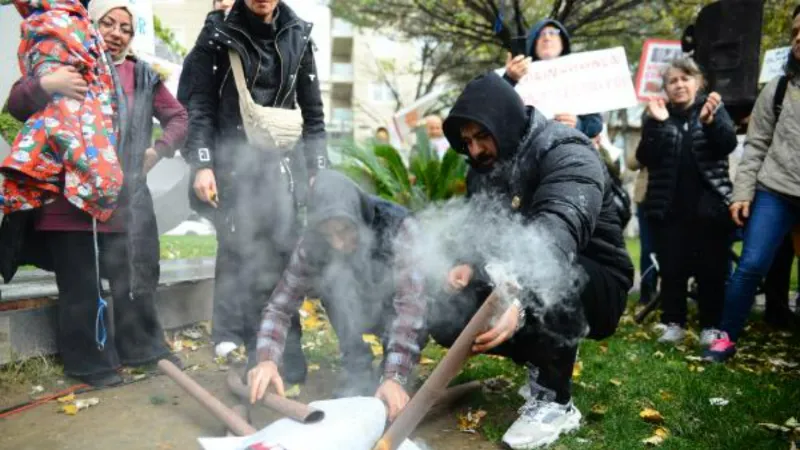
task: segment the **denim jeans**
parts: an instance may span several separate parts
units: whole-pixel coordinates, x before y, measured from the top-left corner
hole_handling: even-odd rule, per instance
[[[640,283],[640,303],[649,303],[656,288],[658,272],[653,266],[650,254],[655,252],[652,234],[652,226],[644,214],[641,208],[637,206],[637,217],[639,225],[640,253],[640,269],[642,276]]]
[[[726,291],[725,306],[720,328],[728,333],[734,342],[738,338],[745,325],[752,307],[758,284],[768,273],[773,260],[785,237],[800,218],[800,208],[779,195],[759,189],[751,206],[750,217],[745,228],[743,249],[739,264],[729,282]]]

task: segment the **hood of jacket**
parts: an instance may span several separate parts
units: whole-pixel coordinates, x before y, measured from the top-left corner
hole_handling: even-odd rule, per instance
[[[528,119],[526,108],[521,98],[511,85],[494,72],[490,72],[479,76],[470,81],[455,103],[443,125],[444,133],[454,150],[469,157],[470,165],[475,165],[461,136],[461,129],[467,122],[475,122],[487,130],[493,137],[497,147],[498,161],[506,160],[513,157],[520,143],[521,138],[527,127]]]
[[[553,19],[546,19],[537,23],[530,31],[527,38],[526,43],[527,54],[535,61],[539,59],[535,53],[535,44],[542,30],[547,26],[552,26],[559,29],[561,33],[560,35],[562,42],[563,50],[560,56],[565,56],[571,53],[571,44],[569,32],[561,22]]]

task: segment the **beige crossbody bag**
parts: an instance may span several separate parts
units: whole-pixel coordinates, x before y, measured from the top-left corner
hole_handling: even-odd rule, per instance
[[[302,133],[303,120],[300,109],[287,109],[275,107],[265,107],[257,104],[253,99],[249,91],[244,74],[242,62],[239,55],[232,49],[229,54],[232,71],[239,96],[239,104],[244,130],[248,139],[249,143],[260,148],[281,151],[291,150],[299,139]]]

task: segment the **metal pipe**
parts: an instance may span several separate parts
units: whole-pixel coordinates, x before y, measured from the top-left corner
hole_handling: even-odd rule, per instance
[[[229,430],[240,436],[246,436],[255,433],[257,430],[244,420],[234,411],[230,409],[187,375],[171,362],[167,360],[159,360],[158,365],[160,370],[182,388],[218,419],[224,423]]]
[[[500,297],[497,291],[493,291],[474,315],[447,352],[440,362],[407,405],[398,416],[372,450],[396,450],[399,446],[413,431],[429,410],[443,394],[446,387],[459,372],[467,360],[472,354],[472,347],[476,337],[485,330],[494,313],[495,306]]]
[[[263,404],[268,408],[284,416],[305,424],[315,423],[321,421],[324,417],[324,412],[299,402],[271,393],[267,393],[264,397]],[[248,388],[243,382],[240,374],[236,371],[232,370],[228,372],[227,382],[228,386],[234,394],[244,401],[249,403],[250,394]]]

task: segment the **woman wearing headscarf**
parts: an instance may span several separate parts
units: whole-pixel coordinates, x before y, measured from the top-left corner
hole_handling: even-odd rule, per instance
[[[56,338],[66,374],[97,387],[119,384],[124,381],[117,370],[122,366],[153,368],[158,359],[169,358],[180,365],[180,360],[168,349],[155,307],[154,298],[159,279],[159,240],[152,198],[146,183],[146,173],[163,157],[170,157],[185,140],[188,120],[186,111],[167,90],[158,73],[150,65],[132,55],[130,47],[135,30],[135,14],[128,0],[93,0],[88,7],[88,15],[102,38],[107,55],[113,66],[114,152],[124,174],[122,188],[108,220],[98,220],[68,200],[65,195],[52,195],[50,200],[30,214],[26,211],[13,212],[9,217],[16,216],[16,227],[4,227],[3,234],[14,228],[20,230],[27,243],[17,264],[28,261],[55,272],[59,295]],[[8,109],[17,119],[25,121],[53,102],[91,102],[91,96],[86,96],[87,84],[81,67],[63,67],[42,76],[31,73],[16,83],[9,96]],[[112,318],[107,313],[99,282],[101,277],[109,280],[111,296],[114,300]],[[152,143],[153,118],[158,119],[163,129],[161,137]],[[63,0],[77,15],[87,13],[75,0]],[[64,180],[70,173],[61,173],[58,184],[63,190]]]

